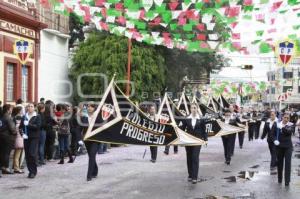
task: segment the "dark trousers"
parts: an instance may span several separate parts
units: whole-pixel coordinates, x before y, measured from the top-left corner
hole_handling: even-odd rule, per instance
[[[157,146],[150,146],[151,158],[151,160],[156,160],[157,158],[157,148],[158,150]]]
[[[29,138],[24,140],[24,145],[25,157],[27,166],[29,173],[29,174],[33,174],[36,175],[37,173],[37,164],[38,154],[39,138]]]
[[[186,149],[187,163],[188,173],[188,177],[194,179],[192,180],[197,180],[198,176],[199,164],[199,158],[201,147],[202,146],[186,146],[185,149]]]
[[[259,138],[259,130],[261,122],[262,121],[257,121],[255,124],[254,135],[256,140],[257,139]]]
[[[39,152],[39,161],[44,162],[45,152],[45,144],[46,136],[46,132],[45,130],[41,130],[40,132],[39,145],[38,154]]]
[[[235,145],[236,139],[236,133],[232,134],[229,135],[230,141],[230,142],[231,148],[230,146],[231,152],[231,156],[235,155],[234,154]]]
[[[89,159],[88,163],[88,167],[87,178],[91,178],[97,176],[98,174],[98,167],[96,161],[96,156],[98,149],[98,143],[94,142],[86,141],[85,144],[88,154]]]
[[[248,133],[249,141],[253,140],[255,130],[256,126],[255,123],[249,123],[248,126]]]
[[[8,168],[9,166],[9,159],[10,153],[12,149],[11,143],[10,143],[8,139],[1,137],[0,138],[0,170],[2,166],[3,167]]]
[[[276,147],[277,153],[278,165],[277,163],[278,175],[278,181],[282,181],[283,166],[284,168],[285,166],[285,173],[284,171],[285,177],[285,183],[289,183],[290,181],[291,170],[291,166],[292,150],[293,150],[292,147],[286,148],[280,147]]]
[[[224,151],[225,160],[230,162],[231,160],[231,148],[230,135],[225,135],[227,136],[222,136],[222,139]]]
[[[53,159],[54,151],[55,136],[56,136],[54,131],[46,131],[46,135],[45,150],[45,154],[47,158],[47,160]]]
[[[241,149],[243,147],[244,139],[245,131],[242,131],[238,133],[239,145]]]
[[[269,142],[268,140],[269,152],[270,150],[271,160],[270,167],[272,168],[277,166],[277,160],[276,147],[272,141]]]
[[[71,129],[71,141],[70,148],[73,155],[75,155],[79,147],[78,142],[80,139],[80,131],[77,129]]]
[[[169,152],[170,146],[165,146],[165,153],[168,154],[169,154]],[[178,146],[174,145],[174,153],[177,153],[178,151]]]

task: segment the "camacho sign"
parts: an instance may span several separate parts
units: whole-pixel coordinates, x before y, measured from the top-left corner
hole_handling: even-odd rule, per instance
[[[31,29],[27,28],[24,27],[16,24],[5,21],[0,19],[0,29],[6,30],[9,31],[20,34],[21,35],[35,39],[36,37],[35,31]]]

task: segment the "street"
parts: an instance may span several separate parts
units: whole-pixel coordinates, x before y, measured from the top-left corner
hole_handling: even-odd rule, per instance
[[[292,175],[290,187],[286,188],[284,184],[280,185],[277,182],[277,175],[270,175],[269,171],[270,157],[266,140],[255,140],[249,143],[245,138],[244,149],[239,149],[237,139],[235,153],[230,166],[224,164],[223,149],[221,138],[210,138],[208,146],[201,149],[200,160],[199,180],[198,184],[194,185],[187,181],[187,175],[185,151],[183,147],[179,147],[179,154],[173,154],[173,147],[170,148],[170,153],[168,156],[163,153],[163,147],[159,147],[158,159],[156,163],[150,163],[150,152],[149,147],[137,146],[129,146],[125,147],[111,148],[107,154],[97,156],[97,160],[99,168],[99,174],[97,178],[89,182],[86,181],[87,161],[87,155],[78,156],[74,164],[69,164],[59,165],[55,162],[51,162],[44,166],[38,168],[38,174],[36,178],[32,180],[28,179],[27,175],[5,175],[0,178],[0,199],[28,199],[65,198],[84,199],[93,198],[97,199],[120,198],[149,198],[153,199],[166,198],[174,199],[219,198],[267,198],[278,199],[282,198],[293,199],[299,198],[300,190],[300,148],[295,147],[292,162]],[[147,150],[144,160],[143,158],[145,149]]]

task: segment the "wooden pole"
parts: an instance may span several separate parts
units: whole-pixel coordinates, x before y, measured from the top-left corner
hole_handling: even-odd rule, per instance
[[[128,57],[127,72],[127,80],[126,91],[126,95],[129,96],[130,94],[130,84],[131,74],[130,76],[131,70],[131,44],[132,46],[131,40],[132,39],[128,38]]]

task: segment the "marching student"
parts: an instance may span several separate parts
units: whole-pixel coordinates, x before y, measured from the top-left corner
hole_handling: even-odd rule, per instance
[[[238,128],[238,123],[242,123],[241,122],[238,116],[234,111],[234,106],[232,105],[229,106],[230,116],[230,124],[234,126],[237,126]],[[236,133],[233,134],[232,133],[230,137],[229,135],[230,141],[230,142],[231,148],[230,146],[231,152],[231,156],[235,155],[234,154],[235,145],[236,139]]]
[[[197,104],[193,103],[192,102],[190,109],[191,109],[191,113],[187,118],[182,121],[183,122],[182,129],[183,130],[195,136],[200,138],[205,141],[207,141],[207,134],[205,130],[205,121],[204,119],[200,119],[200,117],[198,113],[198,108]],[[193,185],[197,183],[199,166],[199,157],[201,148],[201,144],[200,146],[185,146],[187,159],[188,177],[188,181],[192,181]]]
[[[234,145],[233,144],[233,140],[235,140],[235,134],[236,133],[222,136],[222,140],[224,149],[225,163],[225,164],[230,165],[233,149]],[[224,118],[222,120],[225,124],[236,125],[236,119],[232,118],[231,115],[231,111],[228,109],[227,108],[224,112]]]
[[[271,158],[270,168],[271,172],[275,170],[277,165],[277,160],[276,149],[274,144],[276,131],[277,131],[277,124],[278,118],[277,120],[275,111],[271,111],[270,116],[270,117],[266,122],[263,131],[263,135],[262,133],[261,139],[264,139],[267,135],[267,140],[270,152]]]
[[[277,166],[278,172],[278,183],[282,183],[283,171],[283,167],[285,167],[285,172],[284,170],[285,178],[285,186],[289,186],[290,181],[291,169],[291,160],[293,148],[291,137],[294,131],[294,127],[293,123],[289,122],[290,117],[287,113],[283,115],[283,120],[277,125],[278,129],[276,133],[276,135],[274,143],[276,146],[277,156],[278,162]]]
[[[88,154],[88,160],[89,158],[88,164],[87,181],[91,181],[93,179],[91,178],[96,178],[98,174],[98,167],[96,161],[96,157],[99,145],[99,143],[91,141],[84,141]],[[97,117],[95,124],[101,124],[99,123],[97,115],[94,114],[97,107],[96,106],[94,103],[90,102],[87,107],[87,117],[85,114],[81,119],[81,124],[83,128],[83,138],[87,132],[88,128],[89,125],[94,117]],[[82,141],[79,141],[79,144],[82,145]],[[96,128],[98,127],[93,127]]]
[[[248,122],[248,135],[249,141],[253,141],[254,135],[257,133],[254,133],[258,130],[257,127],[257,122],[256,124],[257,116],[257,112],[253,109],[251,109],[249,113],[248,114],[249,118],[250,116],[250,120]]]
[[[152,104],[149,108],[149,118],[154,121],[157,121],[156,110],[156,108],[154,104]],[[157,151],[158,147],[156,146],[150,146],[151,156],[151,160],[149,160],[153,163],[155,163],[157,158]]]

